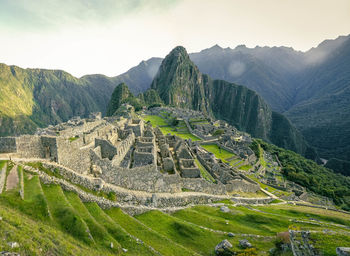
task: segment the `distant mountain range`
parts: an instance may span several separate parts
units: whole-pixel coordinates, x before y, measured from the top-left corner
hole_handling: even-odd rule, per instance
[[[285,47],[262,47],[248,48],[243,45],[233,49],[214,46],[197,53],[189,54],[190,58],[202,73],[207,74],[214,79],[220,79],[246,86],[260,94],[272,109],[287,116],[291,121],[302,133],[311,146],[316,147],[322,158],[332,159],[328,164],[336,163],[333,168],[343,169],[348,163],[343,160],[350,161],[350,94],[350,36],[343,36],[333,40],[326,40],[317,47],[305,52],[301,52]],[[151,58],[117,77],[108,77],[101,75],[88,75],[78,79],[63,71],[32,69],[23,69],[14,66],[0,65],[0,135],[18,134],[25,132],[33,132],[36,127],[68,120],[71,116],[78,115],[84,116],[93,111],[101,111],[106,114],[107,104],[114,88],[121,82],[125,82],[131,91],[136,95],[147,90],[150,86],[156,73],[162,62],[162,58]]]

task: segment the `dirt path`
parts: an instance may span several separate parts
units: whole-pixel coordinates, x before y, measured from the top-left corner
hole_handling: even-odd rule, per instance
[[[19,181],[18,173],[17,169],[17,165],[15,165],[11,170],[7,178],[6,185],[6,191],[8,191],[17,188]]]

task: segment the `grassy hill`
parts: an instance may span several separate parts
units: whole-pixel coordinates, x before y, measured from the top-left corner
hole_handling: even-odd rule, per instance
[[[8,251],[17,252],[23,255],[163,255],[214,255],[214,247],[225,238],[233,245],[233,250],[240,255],[269,255],[269,249],[274,248],[278,251],[279,240],[277,234],[291,229],[298,230],[312,230],[314,246],[325,255],[334,255],[336,246],[345,246],[350,242],[349,230],[350,226],[349,215],[339,212],[303,206],[297,206],[286,204],[280,204],[260,206],[235,206],[229,201],[225,202],[230,212],[221,212],[220,207],[198,206],[187,208],[168,214],[158,211],[151,211],[135,216],[130,216],[118,208],[103,209],[93,202],[82,202],[78,195],[72,192],[64,191],[60,186],[43,184],[35,173],[29,172],[19,167],[17,170],[19,175],[23,175],[23,200],[20,195],[21,184],[10,190],[4,190],[0,197],[0,251]],[[239,246],[239,240],[246,239],[253,245],[253,249],[244,249]],[[6,172],[15,167],[12,163],[1,161],[0,166],[1,170],[7,163]],[[19,245],[11,248],[11,242],[15,242]],[[292,255],[289,251],[278,255]],[[232,232],[234,236],[229,236],[227,232]]]

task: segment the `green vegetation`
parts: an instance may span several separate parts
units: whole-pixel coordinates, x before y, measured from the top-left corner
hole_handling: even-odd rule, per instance
[[[196,160],[195,158],[195,163],[196,163],[200,171],[202,177],[208,181],[211,182],[216,183],[216,181],[210,174],[202,165],[197,158]]]
[[[128,254],[133,255],[155,255],[147,246],[143,244],[138,242],[134,239],[116,222],[108,215],[95,203],[85,203],[86,208],[99,224],[103,226],[113,238],[119,242],[122,247],[128,250]]]
[[[173,217],[158,211],[152,211],[136,216],[136,218],[160,234],[167,237],[172,240],[176,243],[180,244],[192,250],[204,255],[208,255],[212,254],[214,248],[217,243],[226,238],[224,235],[206,231],[198,227],[184,222],[179,219]]]
[[[283,175],[289,180],[293,181],[303,186],[316,193],[333,199],[335,203],[344,209],[350,210],[350,177],[342,176],[344,175],[334,173],[333,171],[317,164],[313,161],[305,158],[291,151],[280,148],[271,144],[269,144],[261,140],[257,140],[264,150],[269,152],[272,155],[276,155],[281,162]]]
[[[258,178],[257,178],[253,175],[246,175],[250,178],[259,184],[261,188],[268,190],[268,191],[276,196],[280,197],[281,196],[287,196],[291,195],[291,192],[280,190],[265,184],[261,183]]]
[[[72,142],[78,139],[80,137],[77,136],[75,137],[71,137],[68,139],[71,143]]]
[[[210,144],[206,145],[201,145],[201,147],[202,147],[208,151],[214,154],[216,158],[223,160],[221,161],[227,162],[227,159],[232,158],[230,157],[236,156],[233,153],[229,152],[224,149],[219,148],[219,146],[215,144]]]
[[[107,107],[107,116],[112,116],[118,109],[122,104],[127,103],[131,105],[135,108],[135,111],[138,111],[142,109],[142,104],[140,99],[135,97],[129,90],[128,86],[125,83],[121,83],[115,88],[113,92],[110,100]]]
[[[146,115],[142,116],[142,119],[146,122],[150,122],[153,127],[160,126],[165,126],[169,125],[164,118],[161,117],[156,115]]]
[[[55,221],[62,230],[70,234],[80,240],[88,244],[92,244],[93,240],[87,225],[79,215],[73,208],[67,200],[60,186],[56,185],[42,185],[45,197],[47,199],[49,211]]]
[[[238,168],[241,170],[247,171],[250,170],[252,167],[252,165],[248,164],[249,165],[243,165]]]
[[[103,197],[107,199],[112,201],[116,201],[116,196],[115,192],[110,191],[112,192],[107,193],[103,191],[100,191],[92,190],[79,184],[71,182],[71,181],[68,180],[66,181],[76,186],[82,190],[88,193],[101,197]],[[64,179],[64,177],[60,174],[58,169],[56,168],[52,169],[48,169],[43,167],[42,163],[38,162],[31,162],[26,164],[37,169],[43,172],[44,172],[50,176],[55,177],[60,179]]]
[[[197,137],[191,134],[188,130],[184,132],[182,131],[183,132],[176,131],[176,128],[172,127],[160,127],[161,130],[164,135],[165,133],[165,135],[169,133],[173,135],[177,135],[179,137],[183,139],[191,139],[193,141],[197,141],[201,140]]]
[[[71,205],[77,212],[79,215],[87,225],[92,236],[95,242],[103,249],[107,248],[112,252],[117,253],[121,251],[121,247],[119,243],[109,234],[103,226],[97,223],[95,219],[94,219],[81,201],[78,195],[72,192],[65,192],[65,196]],[[113,243],[113,248],[110,247],[111,243]]]
[[[161,127],[159,127],[163,134],[169,134],[176,135],[183,139],[190,139],[193,141],[199,141],[200,139],[189,132],[184,122],[183,121],[179,122],[175,119],[172,117],[167,114],[169,113],[163,113],[163,117],[158,116],[154,115],[148,115],[142,116],[143,120],[146,122],[150,122],[153,127],[159,126]]]
[[[169,215],[158,211],[152,211],[133,217],[126,214],[119,208],[112,208],[104,211],[95,203],[82,203],[78,195],[72,192],[63,191],[59,185],[42,185],[38,176],[18,168],[19,172],[23,171],[24,185],[24,201],[20,197],[18,189],[7,191],[0,195],[0,214],[2,218],[0,228],[0,250],[9,250],[18,252],[24,255],[48,254],[71,255],[110,255],[124,252],[120,249],[125,248],[128,255],[156,255],[155,251],[165,255],[213,255],[215,246],[224,239],[228,239],[233,245],[232,250],[241,255],[264,255],[273,247],[276,241],[276,233],[286,231],[290,228],[301,230],[310,230],[318,232],[328,229],[330,233],[312,233],[313,245],[327,255],[332,255],[337,246],[345,246],[350,241],[344,234],[350,226],[350,221],[347,214],[315,208],[285,204],[275,204],[281,201],[277,199],[272,204],[261,206],[234,206],[230,200],[222,200],[230,209],[229,213],[222,212],[219,207],[197,206],[180,210]],[[249,252],[238,247],[239,240],[247,238],[244,234],[259,235],[260,237],[249,236],[248,240],[253,244],[254,248]],[[10,249],[6,242],[15,241],[20,243],[20,248]],[[236,233],[234,237],[229,237],[220,231]],[[152,251],[148,246],[156,250]]]
[[[220,135],[224,134],[225,131],[223,129],[220,129],[216,130],[213,134],[213,136],[222,136]]]
[[[275,204],[283,202],[283,201],[279,199],[275,199],[273,200],[268,204]]]
[[[312,233],[311,236],[312,241],[314,241],[313,246],[317,249],[322,252],[322,255],[327,256],[331,256],[335,255],[336,248],[339,247],[339,243],[341,240],[341,243],[345,245],[349,245],[350,243],[350,236],[347,234],[334,234],[316,233]]]
[[[61,256],[77,255],[81,256],[88,255],[99,255],[102,253],[97,249],[82,242],[76,239],[52,225],[51,223],[44,223],[38,220],[32,218],[18,210],[5,204],[1,200],[0,205],[0,215],[2,219],[0,227],[0,251],[8,251],[20,253],[22,255],[63,255]],[[12,249],[7,243],[10,241],[17,242],[21,247]],[[107,253],[103,255],[112,255]]]
[[[154,231],[134,218],[131,217],[123,212],[117,208],[113,208],[105,211],[113,220],[121,225],[126,231],[135,236],[141,239],[146,243],[150,245],[158,251],[163,255],[192,255],[196,253],[187,249],[181,245],[174,242],[168,238]]]

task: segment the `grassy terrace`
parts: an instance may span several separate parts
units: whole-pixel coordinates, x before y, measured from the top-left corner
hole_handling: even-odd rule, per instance
[[[214,154],[216,158],[220,159],[225,162],[228,163],[227,159],[232,157],[235,156],[234,154],[230,152],[225,150],[226,149],[221,149],[215,144],[210,144],[206,145],[200,145],[209,152],[213,153]]]
[[[20,197],[18,188],[5,192],[0,195],[0,251],[10,251],[17,252],[23,255],[109,255],[124,254],[122,248],[127,249],[126,255],[156,255],[158,251],[162,255],[214,255],[214,247],[225,238],[232,243],[234,252],[245,253],[237,255],[269,255],[268,251],[274,247],[277,233],[286,231],[291,228],[301,230],[309,230],[317,232],[311,234],[313,245],[326,255],[335,255],[335,248],[341,246],[348,246],[350,241],[350,219],[348,214],[303,206],[295,206],[287,204],[258,206],[233,206],[231,201],[222,201],[230,208],[230,212],[226,213],[222,212],[219,207],[197,206],[180,210],[170,214],[166,214],[159,211],[152,211],[131,217],[118,208],[103,210],[95,203],[83,203],[77,195],[71,192],[63,191],[59,185],[43,185],[38,176],[23,170],[24,184],[24,201]],[[239,240],[247,238],[254,248],[250,253],[238,247]],[[11,240],[19,243],[20,247],[11,249],[8,244]],[[230,237],[224,232],[233,232],[236,236]],[[248,238],[243,234],[251,234]],[[215,232],[205,228],[216,230]]]
[[[196,160],[195,158],[195,163],[196,163],[200,171],[202,177],[208,181],[215,183],[216,181],[210,174],[202,165],[197,158]]]
[[[150,122],[153,127],[159,126],[163,134],[169,134],[176,135],[183,139],[190,139],[193,141],[199,141],[200,139],[190,133],[184,122],[180,122],[177,126],[171,126],[170,124],[170,120],[168,123],[166,119],[165,119],[159,116],[153,115],[145,115],[141,118],[146,122]]]
[[[268,191],[273,194],[279,197],[282,196],[287,196],[291,195],[291,192],[289,192],[277,189],[272,187],[268,185],[266,185],[262,183],[253,175],[246,175],[250,178],[258,183],[259,183],[260,187],[264,189],[268,188],[267,189]]]

